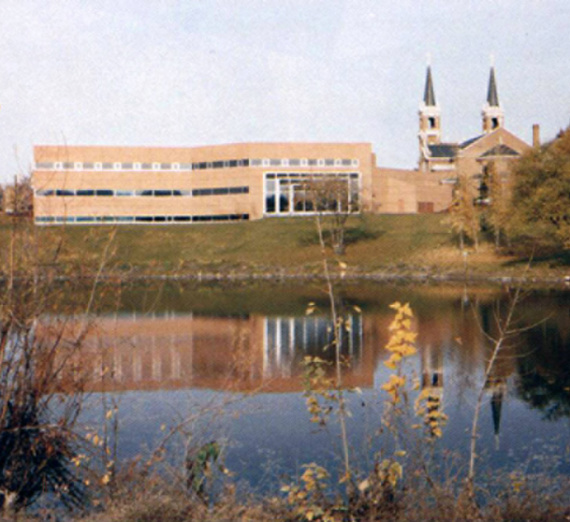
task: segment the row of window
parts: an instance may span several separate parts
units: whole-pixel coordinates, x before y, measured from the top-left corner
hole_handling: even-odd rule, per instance
[[[342,172],[312,172],[308,173],[304,172],[282,172],[278,173],[267,173],[263,176],[267,179],[282,178],[306,180],[304,181],[318,180],[325,178],[329,180],[339,178],[346,179],[350,178],[355,179],[359,178],[359,174],[355,172],[350,173]]]
[[[37,190],[35,195],[40,197],[57,196],[94,196],[139,197],[146,196],[157,197],[180,196],[188,196],[192,197],[201,196],[245,194],[249,193],[249,186],[241,186],[239,187],[201,188],[200,189],[184,190],[155,189],[135,190],[89,189],[67,190],[69,189],[51,189]]]
[[[258,158],[256,159],[241,159],[223,160],[206,162],[184,163],[144,162],[38,162],[34,165],[36,170],[123,170],[130,170],[139,171],[143,170],[164,171],[182,171],[247,167],[284,167],[297,166],[308,167],[312,166],[325,167],[354,167],[359,165],[358,159],[323,158],[319,159],[297,158],[290,159],[284,158]]]
[[[112,224],[167,223],[175,223],[220,222],[249,220],[249,214],[223,214],[218,215],[193,215],[171,216],[38,216],[34,219],[37,224]]]

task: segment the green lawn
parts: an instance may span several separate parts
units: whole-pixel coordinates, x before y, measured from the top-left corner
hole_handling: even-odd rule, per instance
[[[255,274],[298,273],[320,273],[322,265],[314,218],[276,218],[252,222],[159,226],[99,226],[31,227],[44,251],[53,250],[61,244],[59,258],[75,270],[93,270],[98,264],[104,249],[113,233],[111,265],[121,272],[128,270],[137,274],[194,274],[198,272],[213,272]],[[341,258],[348,266],[349,273],[463,273],[465,259],[458,249],[443,215],[419,215],[371,215],[353,216],[348,223],[346,254]],[[513,257],[497,256],[490,244],[484,244],[478,253],[470,251],[466,259],[471,273],[513,275],[521,273],[524,262]],[[562,275],[568,272],[567,265],[554,266],[552,260],[546,259],[533,266],[538,275]],[[0,240],[4,246],[9,244],[10,221],[4,216],[0,221]]]

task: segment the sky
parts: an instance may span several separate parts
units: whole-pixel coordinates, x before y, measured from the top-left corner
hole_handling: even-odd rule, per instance
[[[297,141],[370,142],[381,167],[414,168],[418,158],[418,108],[423,94],[427,59],[430,55],[436,99],[442,110],[443,140],[460,141],[481,133],[481,112],[486,96],[491,55],[495,65],[499,97],[505,112],[505,127],[529,143],[533,123],[540,123],[542,140],[548,140],[570,124],[570,1],[564,0],[48,0],[0,0],[0,184],[31,172],[34,144],[188,146],[246,142]]]

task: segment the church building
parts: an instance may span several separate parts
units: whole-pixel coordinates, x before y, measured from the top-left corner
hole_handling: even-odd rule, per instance
[[[498,91],[494,67],[491,66],[487,92],[487,99],[482,110],[482,133],[463,142],[442,142],[441,110],[436,101],[431,69],[428,65],[423,101],[420,106],[419,115],[419,145],[420,149],[419,170],[424,173],[435,172],[445,173],[451,178],[462,176],[472,179],[482,176],[486,167],[493,161],[497,172],[504,176],[508,171],[510,163],[518,158],[529,148],[528,144],[510,132],[505,127],[505,114],[499,102]]]

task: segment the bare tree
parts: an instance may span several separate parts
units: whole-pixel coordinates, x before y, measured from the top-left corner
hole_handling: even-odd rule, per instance
[[[502,315],[497,311],[495,324],[498,331],[498,336],[494,338],[485,333],[485,335],[492,344],[492,349],[491,354],[487,362],[483,379],[483,384],[480,388],[478,393],[471,427],[470,444],[470,455],[467,479],[467,492],[472,500],[474,496],[474,490],[475,468],[477,456],[477,452],[476,448],[478,436],[479,418],[484,396],[485,396],[487,385],[491,378],[498,360],[505,348],[506,343],[521,332],[537,326],[537,323],[521,328],[514,328],[515,318],[515,312],[521,301],[522,297],[522,283],[516,287],[513,293],[509,297],[510,299],[506,314]],[[525,273],[530,269],[531,260],[526,266]]]
[[[3,192],[3,207],[6,214],[17,216],[31,216],[33,212],[33,189],[31,183],[31,178],[27,176],[19,180],[17,176],[15,176],[13,184],[7,186]]]
[[[357,190],[353,190],[350,179],[337,176],[313,178],[305,183],[305,192],[315,212],[322,234],[323,240],[328,239],[335,254],[340,255],[344,254],[346,246],[346,237],[347,223],[350,216],[360,210]]]

